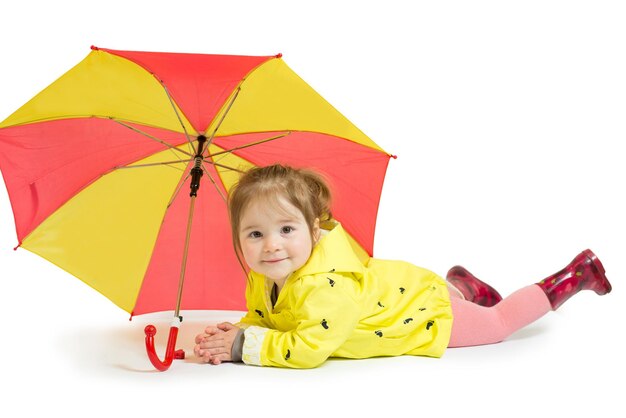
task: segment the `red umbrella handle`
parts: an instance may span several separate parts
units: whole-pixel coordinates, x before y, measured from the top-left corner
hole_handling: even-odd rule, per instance
[[[156,333],[156,328],[152,325],[147,325],[144,330],[146,336],[145,339],[146,348],[149,359],[156,369],[160,371],[164,371],[168,369],[174,359],[184,359],[184,350],[175,350],[175,348],[180,322],[180,318],[176,317],[171,325],[165,356],[165,358],[162,362],[156,353],[154,345],[154,336]]]

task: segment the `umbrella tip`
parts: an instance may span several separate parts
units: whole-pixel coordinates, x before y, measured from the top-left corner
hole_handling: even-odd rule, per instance
[[[279,53],[274,56],[277,58],[282,58],[283,54],[281,53]]]
[[[97,46],[91,45],[91,50],[99,50],[99,48]]]

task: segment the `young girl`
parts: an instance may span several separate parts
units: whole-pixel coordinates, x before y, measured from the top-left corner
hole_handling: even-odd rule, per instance
[[[365,266],[354,252],[342,226],[331,219],[330,191],[322,176],[307,170],[274,165],[248,171],[230,193],[229,210],[235,249],[250,268],[246,297],[248,311],[239,324],[224,323],[207,327],[204,333],[196,336],[194,352],[204,362],[216,364],[226,361],[241,361],[253,365],[301,368],[317,367],[330,357],[361,358],[410,354],[440,357],[446,348],[495,343],[558,307],[583,288],[602,295],[612,291],[601,263],[590,250],[583,251],[564,269],[540,282],[520,289],[504,299],[493,289],[459,266],[453,267],[447,275],[448,283],[432,272],[405,262],[370,259]]]

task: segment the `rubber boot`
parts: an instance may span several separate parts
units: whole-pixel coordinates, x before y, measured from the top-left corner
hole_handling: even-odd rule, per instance
[[[453,266],[448,272],[446,278],[448,282],[458,289],[465,299],[469,301],[485,307],[490,307],[495,305],[502,300],[501,295],[492,287],[478,279],[462,266]]]
[[[582,290],[593,290],[599,295],[603,295],[609,293],[612,287],[605,275],[605,271],[603,265],[597,257],[591,250],[587,249],[575,257],[570,264],[563,269],[553,275],[546,278],[537,284],[545,293],[549,300],[553,310],[557,309],[572,296]]]

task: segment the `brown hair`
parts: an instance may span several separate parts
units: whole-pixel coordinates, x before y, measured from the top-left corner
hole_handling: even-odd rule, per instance
[[[241,249],[241,244],[239,238],[239,231],[242,214],[254,199],[261,199],[274,204],[280,210],[279,198],[283,198],[300,210],[312,235],[316,218],[322,223],[331,219],[330,205],[331,201],[331,191],[326,181],[319,173],[306,169],[298,169],[283,165],[276,164],[268,166],[253,168],[244,173],[237,184],[230,190],[228,205],[233,242],[236,251],[239,256]]]

